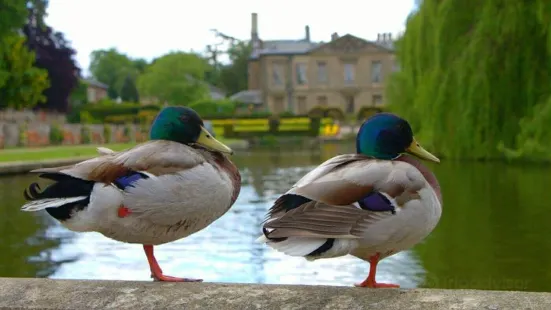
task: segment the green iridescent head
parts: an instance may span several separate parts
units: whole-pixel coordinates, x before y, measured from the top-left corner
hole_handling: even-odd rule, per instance
[[[187,107],[177,106],[163,108],[156,117],[152,125],[150,132],[150,140],[167,140],[188,145],[197,144],[205,147],[211,150],[231,154],[234,152],[228,147],[214,138],[204,127],[203,121],[200,117],[194,110]]]
[[[419,143],[415,140],[410,124],[405,120],[391,113],[378,113],[366,120],[359,129],[356,139],[356,145],[357,153],[373,157],[379,159],[389,160],[397,158],[403,153],[409,153],[423,159],[439,162],[439,159],[421,147]]]

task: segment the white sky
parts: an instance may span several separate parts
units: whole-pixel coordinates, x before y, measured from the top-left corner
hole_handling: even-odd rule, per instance
[[[114,47],[132,57],[141,57],[149,60],[173,50],[193,51],[202,52],[207,44],[214,44],[219,41],[210,30],[214,28],[226,34],[242,39],[250,38],[252,12],[258,13],[258,25],[260,37],[265,40],[274,39],[299,39],[304,37],[304,25],[310,25],[311,39],[315,41],[329,41],[332,32],[342,35],[347,33],[370,40],[376,40],[377,33],[390,32],[394,35],[404,30],[405,19],[414,7],[414,0],[342,0],[326,2],[310,0],[281,0],[275,1],[229,0],[194,1],[174,0],[50,0],[46,22],[57,31],[61,31],[77,51],[77,60],[84,73],[87,72],[90,54],[93,50]]]

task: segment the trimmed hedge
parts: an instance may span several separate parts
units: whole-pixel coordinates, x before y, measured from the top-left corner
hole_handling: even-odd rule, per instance
[[[211,120],[213,125],[214,130],[217,135],[222,135],[227,138],[248,138],[266,135],[279,136],[309,136],[314,137],[319,136],[322,125],[332,123],[332,119],[310,118],[306,116],[298,117],[294,116],[290,117],[281,117],[273,116],[268,118],[240,118],[215,120]]]
[[[229,117],[233,116],[235,112],[237,107],[237,103],[228,99],[217,100],[209,99],[205,99],[191,104],[190,103],[189,107],[196,111],[203,118],[211,116],[224,117]]]
[[[360,121],[362,121],[372,116],[372,115],[386,111],[384,108],[380,107],[364,107],[360,109],[357,115],[357,119]]]
[[[142,105],[135,103],[126,102],[118,103],[112,100],[106,99],[90,104],[82,105],[72,110],[67,117],[68,121],[72,123],[87,123],[96,124],[107,123],[122,124],[130,122],[133,123],[138,123],[143,120],[144,116],[156,115],[161,107],[157,105]]]

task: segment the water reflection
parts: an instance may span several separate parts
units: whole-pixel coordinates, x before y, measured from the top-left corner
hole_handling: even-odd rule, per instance
[[[403,287],[424,287],[541,290],[551,290],[551,268],[545,263],[551,260],[551,246],[547,241],[547,227],[551,219],[547,207],[551,194],[547,189],[551,176],[551,169],[543,167],[512,166],[496,163],[476,163],[460,164],[443,162],[439,165],[432,165],[442,185],[445,203],[442,220],[436,230],[424,242],[413,249],[388,258],[381,263],[378,275],[379,281],[400,283]],[[210,282],[225,282],[350,285],[363,279],[367,274],[368,264],[352,257],[308,262],[304,259],[288,257],[256,242],[265,213],[276,198],[313,167],[334,155],[353,151],[353,144],[329,144],[310,150],[268,149],[243,152],[233,158],[242,171],[243,187],[235,206],[222,218],[206,229],[186,239],[157,247],[157,256],[164,271],[169,275],[202,278]],[[76,234],[66,230],[43,214],[36,215],[20,212],[19,208],[23,202],[22,189],[32,179],[28,175],[0,179],[1,216],[0,276],[65,278],[70,279],[103,279],[150,280],[147,262],[140,246],[116,242],[95,233]]]

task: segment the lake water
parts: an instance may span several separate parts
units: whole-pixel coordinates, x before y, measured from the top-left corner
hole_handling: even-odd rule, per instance
[[[421,287],[511,290],[551,291],[551,207],[551,168],[542,166],[513,166],[500,163],[457,163],[444,161],[438,165],[431,165],[440,181],[444,197],[443,216],[435,231],[422,243],[412,249],[383,260],[380,264],[377,279],[382,282],[395,282],[406,288]],[[352,152],[355,148],[349,144],[326,144],[306,150],[290,150],[283,146],[281,150],[253,150],[240,152],[233,157],[242,172],[243,188],[237,201],[229,212],[209,227],[185,239],[156,247],[156,257],[167,275],[201,278],[209,282],[330,285],[349,286],[364,279],[368,272],[369,264],[353,257],[346,257],[309,262],[304,259],[286,256],[254,241],[260,234],[260,225],[273,201],[303,175],[325,160],[338,154]],[[33,214],[20,211],[23,190],[35,177],[23,176],[0,178],[0,277],[45,277],[61,279],[115,279],[151,281],[147,262],[141,246],[116,242],[95,233],[74,233],[63,228],[45,214]]]

